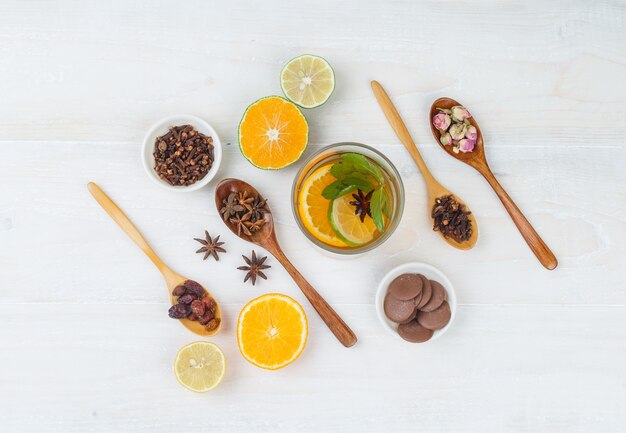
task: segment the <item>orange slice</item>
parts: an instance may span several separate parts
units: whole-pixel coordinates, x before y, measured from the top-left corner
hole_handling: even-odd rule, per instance
[[[246,360],[258,367],[273,370],[283,368],[297,359],[305,348],[308,332],[308,325],[305,313],[301,305],[290,297],[282,294],[270,293],[254,299],[247,303],[239,314],[237,326],[237,338],[240,351]]]
[[[263,169],[278,169],[286,167],[299,159],[306,147],[308,140],[308,125],[305,118],[296,105],[283,98],[276,96],[269,96],[261,99],[250,105],[244,114],[239,127],[239,140],[241,152],[253,165]]]
[[[339,239],[335,233],[329,222],[329,208],[331,201],[322,196],[322,192],[324,188],[336,180],[330,172],[332,164],[328,164],[318,168],[303,182],[298,199],[298,212],[301,220],[305,227],[314,237],[323,242],[332,246],[344,247],[347,245]]]

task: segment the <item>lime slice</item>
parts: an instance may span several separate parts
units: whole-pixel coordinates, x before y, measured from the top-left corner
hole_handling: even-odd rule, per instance
[[[335,85],[334,73],[331,67],[327,61],[321,57],[310,55],[303,55],[293,59],[287,63],[281,72],[281,87],[287,98],[296,104],[304,108],[313,108],[324,104],[333,92]]]
[[[223,353],[219,347],[212,343],[202,341],[198,341],[187,345],[180,349],[176,356],[174,363],[174,371],[177,379],[183,386],[192,391],[199,392],[206,392],[216,387],[221,381],[225,372],[225,358]]]
[[[355,214],[353,206],[349,203],[352,199],[351,194],[347,194],[334,200],[329,209],[329,221],[331,226],[339,238],[343,240],[348,246],[360,246],[372,240],[377,229],[372,219],[367,216],[362,223],[359,217]]]

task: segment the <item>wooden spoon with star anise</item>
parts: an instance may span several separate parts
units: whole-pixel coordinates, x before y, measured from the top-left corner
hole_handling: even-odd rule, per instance
[[[347,347],[353,346],[357,340],[356,335],[324,299],[305,279],[287,258],[280,247],[277,240],[271,211],[265,200],[257,190],[247,183],[238,179],[224,179],[216,186],[215,201],[218,210],[228,228],[239,237],[264,248],[270,253],[283,265],[323,320],[340,342]],[[257,205],[262,202],[261,208]],[[251,225],[251,221],[256,225]]]

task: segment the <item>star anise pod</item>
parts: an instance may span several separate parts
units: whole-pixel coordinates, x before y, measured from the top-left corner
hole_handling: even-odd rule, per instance
[[[356,200],[348,202],[350,205],[355,206],[355,215],[359,215],[361,222],[364,222],[366,215],[372,218],[370,206],[371,198],[373,194],[374,190],[373,190],[366,194],[364,194],[362,190],[358,189],[356,194],[352,194],[352,197]]]
[[[224,205],[220,210],[220,215],[221,213],[225,222],[230,218],[237,215],[240,212],[246,210],[244,206],[239,204],[238,193],[232,192],[228,197],[228,198],[223,200]]]
[[[206,260],[209,256],[213,256],[216,261],[219,261],[218,253],[225,253],[226,251],[222,246],[225,242],[219,242],[220,235],[212,239],[209,233],[205,229],[205,239],[193,238],[204,246],[195,252],[198,253],[205,253],[203,260]]]
[[[266,212],[265,206],[266,204],[266,200],[260,200],[259,197],[255,197],[252,202],[244,205],[249,213],[251,214],[250,221],[255,222],[259,220],[263,220],[264,216]]]
[[[265,224],[265,220],[263,219],[259,219],[255,221],[248,220],[250,221],[244,221],[244,225],[253,233],[260,231],[264,224]]]
[[[236,215],[235,218],[230,218],[228,221],[236,227],[238,236],[239,236],[243,233],[248,236],[251,236],[251,232],[248,228],[245,223],[250,219],[250,214],[249,213],[242,215]]]
[[[267,280],[267,276],[263,272],[264,268],[265,270],[272,267],[263,263],[267,260],[267,256],[260,258],[258,258],[254,249],[252,252],[251,259],[243,255],[242,256],[247,265],[238,267],[237,269],[247,271],[247,273],[244,279],[244,283],[250,279],[254,286],[256,282],[257,276]]]
[[[249,196],[247,191],[243,191],[238,193],[238,204],[245,207],[251,203],[253,202],[254,198],[255,197]]]

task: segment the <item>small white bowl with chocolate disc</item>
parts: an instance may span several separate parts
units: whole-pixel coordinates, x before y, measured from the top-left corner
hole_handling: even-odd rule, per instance
[[[417,262],[402,264],[388,272],[379,284],[376,295],[376,311],[381,324],[394,336],[406,342],[415,343],[422,343],[434,340],[444,334],[449,328],[454,320],[457,304],[455,291],[450,281],[440,270],[428,264]]]

